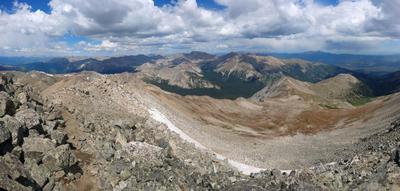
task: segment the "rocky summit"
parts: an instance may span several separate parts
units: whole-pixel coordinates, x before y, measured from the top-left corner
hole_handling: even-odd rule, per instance
[[[288,169],[265,168],[247,173],[243,170],[251,167],[227,158],[207,149],[202,148],[203,144],[191,141],[170,128],[171,124],[164,118],[151,117],[141,106],[143,100],[135,100],[139,95],[139,90],[131,92],[128,84],[121,82],[122,78],[134,84],[131,75],[105,76],[93,73],[84,73],[72,77],[52,76],[39,73],[10,73],[3,73],[1,78],[0,107],[0,190],[7,190],[133,190],[308,190],[400,190],[400,119],[394,120],[383,128],[356,142],[336,151],[335,156],[330,162],[323,161],[307,167]],[[131,102],[136,103],[136,107],[130,107],[128,102],[118,102],[114,100],[125,101],[120,96],[127,97],[131,96]]]

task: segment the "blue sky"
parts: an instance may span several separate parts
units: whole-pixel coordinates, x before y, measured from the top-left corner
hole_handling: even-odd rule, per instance
[[[29,4],[35,12],[35,10],[41,10],[48,13],[50,12],[50,8],[48,5],[49,1],[47,0],[20,0],[17,2]],[[3,0],[1,1],[0,2],[0,7],[3,9],[11,11],[13,8],[13,3],[16,1],[12,0]]]
[[[165,54],[195,50],[220,53],[234,51],[263,52],[295,52],[319,50],[342,53],[373,54],[400,54],[400,25],[398,17],[400,17],[400,1],[356,0],[234,0],[166,0],[104,0],[0,0],[0,55],[115,55],[147,53],[158,53]]]
[[[23,3],[29,4],[32,8],[32,10],[41,10],[48,13],[51,11],[50,7],[48,6],[49,0],[18,0],[18,2]],[[224,8],[224,7],[220,5],[213,0],[197,0],[199,6],[211,9],[219,10]],[[13,6],[14,0],[4,0],[0,1],[0,7],[3,9],[8,10],[12,10]],[[157,6],[171,5],[172,3],[176,1],[170,0],[154,0],[154,4]],[[321,0],[319,1],[328,2],[333,0]]]
[[[17,2],[25,3],[29,4],[32,8],[34,10],[38,10],[38,9],[48,13],[49,12],[51,11],[49,5],[48,7],[49,0],[20,0]],[[213,0],[197,0],[197,3],[202,7],[206,7],[204,8],[219,10],[225,8]],[[0,7],[2,7],[2,9],[11,10],[12,10],[14,0],[4,0],[0,1]],[[171,0],[154,0],[154,4],[157,6],[161,6],[169,4],[171,4],[175,1]],[[325,5],[337,5],[339,1],[340,0],[318,0],[317,2],[322,4]]]

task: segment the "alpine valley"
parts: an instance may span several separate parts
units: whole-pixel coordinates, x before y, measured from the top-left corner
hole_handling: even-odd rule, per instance
[[[400,58],[395,56],[374,56],[373,63],[381,63],[379,72],[370,72],[374,64],[361,64],[372,57],[312,52],[293,54],[270,54],[232,53],[217,55],[194,51],[189,53],[166,55],[141,55],[117,57],[72,57],[58,58],[0,57],[1,80],[0,87],[0,188],[7,190],[369,190],[400,190],[400,76]],[[343,59],[355,58],[349,62],[341,63]]]

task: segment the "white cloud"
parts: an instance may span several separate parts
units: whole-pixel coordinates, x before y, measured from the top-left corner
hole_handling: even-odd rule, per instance
[[[378,1],[377,5],[381,10],[381,11],[378,18],[373,19],[371,23],[369,23],[368,29],[373,32],[375,32],[384,36],[388,36],[399,39],[400,37],[400,1],[398,0],[394,0],[388,1]]]
[[[51,8],[51,14],[40,11],[32,11],[28,4],[15,3],[15,11],[11,13],[0,11],[0,54],[44,54],[48,53],[69,54],[77,52],[90,54],[95,52],[116,54],[153,53],[167,53],[185,51],[192,49],[212,51],[228,50],[257,51],[294,51],[315,50],[354,51],[372,48],[369,44],[380,43],[400,38],[400,9],[400,1],[360,0],[341,0],[337,5],[323,6],[311,0],[242,0],[215,0],[226,8],[222,10],[209,10],[198,6],[195,0],[179,0],[175,4],[162,7],[155,6],[153,0],[52,0],[49,4]],[[70,34],[87,37],[101,43],[85,42],[75,46],[64,42],[61,37],[66,34]],[[354,50],[350,47],[354,43]]]

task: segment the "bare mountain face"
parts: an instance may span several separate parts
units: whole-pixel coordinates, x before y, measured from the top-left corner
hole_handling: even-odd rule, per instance
[[[340,73],[345,72],[345,70],[339,68],[321,64],[319,63],[314,63],[303,60],[294,59],[286,60],[268,56],[260,56],[248,54],[231,53],[222,57],[215,63],[210,66],[215,65],[213,70],[227,77],[235,76],[244,80],[251,80],[256,79],[264,82],[274,76],[283,74],[284,75],[289,76],[302,81],[317,82]]]
[[[264,88],[252,96],[252,99],[261,102],[270,98],[288,98],[292,96],[297,96],[306,101],[311,101],[319,103],[329,107],[341,107],[350,104],[361,104],[361,101],[367,101],[368,97],[372,95],[371,90],[362,82],[350,74],[340,74],[336,76],[316,83],[303,82],[289,77],[283,77],[271,82]]]
[[[177,55],[164,59],[160,59],[152,63],[147,63],[141,66],[137,70],[139,75],[144,79],[160,87],[165,90],[183,95],[207,95],[216,98],[222,98],[235,99],[239,97],[250,97],[255,93],[263,88],[267,84],[283,76],[289,76],[296,79],[309,82],[317,82],[347,71],[337,67],[316,63],[309,62],[302,60],[283,60],[268,56],[260,56],[249,54],[232,53],[218,57],[209,55],[205,53],[194,52],[189,54]]]
[[[214,56],[205,53],[197,52],[191,52],[193,53],[170,56],[164,59],[161,59],[151,63],[146,63],[138,67],[136,70],[141,77],[146,80],[152,82],[156,82],[160,84],[165,84],[182,88],[186,89],[205,88],[214,88],[218,89],[218,86],[210,82],[205,79],[201,69],[199,62],[207,60],[211,60],[215,58]]]

